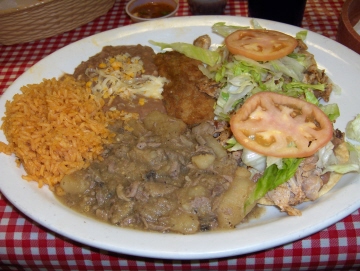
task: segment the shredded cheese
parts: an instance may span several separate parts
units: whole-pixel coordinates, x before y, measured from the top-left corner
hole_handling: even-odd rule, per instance
[[[105,98],[109,98],[115,95],[119,95],[123,99],[131,99],[135,97],[135,95],[142,95],[146,97],[157,99],[162,99],[162,93],[164,84],[168,81],[166,78],[142,74],[144,73],[143,62],[139,57],[132,57],[126,53],[118,56],[108,58],[105,62],[99,64],[96,69],[87,69],[86,73],[90,79],[86,85],[91,91],[95,95]]]

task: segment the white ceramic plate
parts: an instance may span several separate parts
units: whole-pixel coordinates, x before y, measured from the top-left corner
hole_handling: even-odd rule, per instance
[[[315,202],[300,205],[303,215],[299,217],[290,217],[280,212],[274,207],[267,207],[266,212],[261,218],[238,226],[235,230],[219,232],[202,233],[191,235],[163,234],[128,230],[105,224],[80,215],[60,204],[46,187],[39,189],[34,181],[29,183],[19,178],[24,170],[16,167],[13,157],[0,154],[1,191],[19,210],[32,219],[52,231],[84,244],[110,251],[139,256],[172,259],[206,259],[245,254],[281,245],[310,235],[340,220],[360,207],[360,179],[358,174],[348,174],[328,193]],[[217,16],[197,17],[193,16],[167,19],[136,24],[101,33],[74,43],[61,49],[40,61],[21,76],[13,83],[0,99],[0,116],[4,116],[4,104],[25,84],[41,82],[43,78],[58,77],[64,73],[71,73],[80,62],[99,52],[104,45],[125,45],[138,44],[149,45],[148,40],[153,39],[157,41],[168,42],[182,41],[191,42],[200,35],[207,34],[211,36],[213,43],[221,43],[223,39],[210,31],[214,23],[221,21],[236,25],[250,25],[249,18],[226,16]],[[320,67],[326,69],[327,73],[342,89],[342,95],[332,95],[332,101],[338,103],[341,109],[341,115],[336,123],[336,127],[344,130],[346,123],[359,112],[360,98],[356,90],[360,84],[360,56],[347,48],[325,37],[309,32],[307,40],[309,51],[315,55]],[[264,27],[295,35],[301,28],[259,19],[260,24]],[[5,142],[5,137],[1,131],[0,140]]]

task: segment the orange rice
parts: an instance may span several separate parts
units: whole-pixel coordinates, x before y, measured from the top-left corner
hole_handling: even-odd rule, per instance
[[[65,76],[61,79],[45,79],[41,84],[31,84],[21,88],[22,94],[16,94],[11,102],[7,100],[5,116],[1,127],[7,139],[8,144],[0,142],[0,152],[8,154],[14,153],[18,159],[18,163],[23,165],[27,174],[24,179],[37,181],[40,188],[45,183],[52,189],[65,175],[86,167],[96,159],[102,160],[100,155],[103,150],[103,144],[110,144],[115,135],[106,128],[113,119],[126,118],[126,112],[113,111],[103,112],[104,100],[89,93],[83,83],[78,82],[71,76]]]

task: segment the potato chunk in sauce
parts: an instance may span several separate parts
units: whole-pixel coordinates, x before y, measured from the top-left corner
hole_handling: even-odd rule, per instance
[[[60,184],[65,194],[59,198],[63,203],[82,213],[121,227],[153,231],[187,234],[218,229],[233,228],[243,219],[246,214],[242,208],[245,195],[252,189],[253,184],[250,180],[250,175],[245,168],[244,180],[239,179],[238,164],[237,160],[225,152],[218,151],[220,146],[215,140],[209,140],[215,129],[210,123],[203,123],[196,127],[189,129],[184,122],[157,111],[153,111],[142,120],[120,121],[110,127],[116,134],[116,142],[106,146],[103,155],[104,161],[92,163],[89,168],[74,173],[66,177]]]
[[[106,147],[103,161],[92,163],[89,168],[76,172],[64,178],[60,185],[65,194],[59,198],[63,203],[82,213],[118,226],[142,230],[191,234],[201,231],[233,228],[247,215],[243,208],[245,197],[254,188],[254,183],[250,179],[250,173],[245,169],[239,167],[236,160],[230,155],[219,151],[219,146],[214,146],[214,141],[208,139],[212,134],[215,128],[209,123],[203,123],[193,129],[189,129],[184,122],[157,111],[153,111],[142,120],[134,120],[126,122],[117,122],[111,128],[116,134],[116,142]],[[203,156],[212,158],[205,161],[197,161]]]

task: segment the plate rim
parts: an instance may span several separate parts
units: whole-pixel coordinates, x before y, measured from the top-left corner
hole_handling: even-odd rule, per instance
[[[241,255],[267,249],[293,241],[298,240],[323,229],[335,223],[351,213],[360,207],[360,200],[355,204],[344,207],[343,211],[320,225],[309,225],[300,232],[293,233],[285,238],[278,238],[272,241],[254,243],[250,246],[245,247],[243,246],[227,248],[221,245],[220,248],[206,251],[202,251],[200,246],[197,251],[192,251],[183,246],[182,249],[171,246],[171,251],[163,248],[161,244],[156,245],[156,251],[145,249],[136,251],[131,247],[118,247],[113,243],[104,244],[103,241],[110,237],[105,235],[101,235],[101,241],[92,239],[88,231],[83,236],[79,237],[61,229],[56,223],[59,223],[59,218],[53,217],[38,219],[34,214],[24,207],[24,203],[20,202],[13,197],[13,192],[9,192],[9,186],[0,183],[0,191],[19,211],[46,228],[70,239],[86,245],[118,253],[153,258],[185,260],[206,259],[219,258],[231,256]],[[182,27],[186,27],[196,22],[199,27],[204,26],[209,27],[209,33],[211,32],[210,23],[217,21],[236,22],[240,25],[247,21],[248,25],[251,19],[247,17],[223,16],[182,16],[139,23],[121,27],[96,34],[70,44],[54,52],[38,62],[16,79],[0,98],[1,111],[6,100],[10,98],[16,93],[15,88],[33,72],[42,65],[49,59],[55,58],[77,46],[84,44],[92,43],[96,46],[100,46],[98,40],[104,37],[129,33],[133,35],[144,32],[154,27],[163,28],[167,29],[166,24],[176,24],[180,23]],[[135,231],[139,239],[144,240],[139,242],[146,246],[143,242],[148,240],[148,234],[156,236],[160,243],[167,244],[170,242],[182,241],[184,244],[194,242],[189,239],[195,239],[197,243],[203,241],[204,238],[211,239],[212,242],[218,241],[224,238],[229,238],[231,231],[221,232],[217,236],[207,237],[207,235],[215,233],[201,233],[194,235],[186,236],[174,234],[164,234]],[[360,56],[344,46],[328,38],[307,30],[312,39],[319,39],[346,52],[349,58],[360,60]],[[302,30],[300,28],[266,20],[257,19],[259,23],[265,27],[275,26],[276,29],[281,28],[290,29],[290,32]],[[37,184],[33,183],[28,183],[22,180],[23,185],[20,185],[19,190],[24,189],[34,193],[38,192]],[[21,169],[16,169],[9,161],[15,158],[13,157],[8,159],[9,163],[7,166],[12,168],[16,174],[11,174],[11,177],[21,173]],[[133,236],[134,230],[116,228],[122,233]],[[336,196],[333,191],[321,198],[320,202],[322,202],[330,197]],[[103,227],[107,229],[115,227],[99,222]],[[296,219],[289,220],[291,225],[297,224]],[[46,187],[42,189],[48,198],[50,191],[45,191]],[[303,204],[304,208],[309,208],[309,204]],[[349,181],[353,185],[357,181]],[[84,219],[84,223],[88,223],[88,219]],[[52,205],[57,204],[53,201],[50,201]],[[82,222],[80,217],[76,222]],[[267,209],[274,209],[274,207],[267,207]],[[212,243],[207,240],[207,245]],[[360,63],[357,67],[360,71]],[[254,229],[246,229],[252,232]],[[310,205],[310,210],[314,209]],[[266,225],[264,229],[269,229]],[[3,157],[0,157],[1,162]]]

